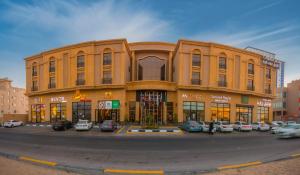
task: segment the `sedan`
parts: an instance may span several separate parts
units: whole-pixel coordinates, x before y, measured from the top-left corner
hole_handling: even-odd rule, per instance
[[[233,127],[235,130],[242,131],[252,131],[252,125],[246,123],[241,121],[238,121],[234,123]]]
[[[203,130],[200,124],[196,121],[187,121],[182,125],[182,129],[188,132],[201,132]]]
[[[262,131],[269,131],[270,129],[270,125],[267,124],[263,122],[254,122],[256,123],[252,123],[252,128],[253,130]]]
[[[75,125],[75,129],[78,131],[84,131],[85,130],[86,131],[91,129],[93,125],[91,121],[90,123],[88,120],[79,120],[77,124]]]
[[[229,122],[223,121],[217,121],[216,123],[215,121],[216,129],[217,131],[224,132],[233,132],[233,128],[231,124]]]
[[[100,126],[101,131],[113,131],[117,129],[117,123],[113,120],[104,120],[102,124]]]
[[[53,123],[52,128],[53,130],[57,131],[62,130],[66,130],[72,128],[73,125],[71,124],[73,123],[67,120],[57,120],[57,121]]]
[[[278,132],[275,134],[280,138],[287,138],[300,137],[300,124],[297,124],[293,125],[286,125],[279,129],[278,128]]]
[[[8,127],[11,128],[19,126],[22,126],[23,124],[23,122],[22,121],[10,120],[6,122],[4,122],[4,127]]]

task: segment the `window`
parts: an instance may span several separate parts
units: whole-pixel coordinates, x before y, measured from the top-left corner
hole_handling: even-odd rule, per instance
[[[166,68],[167,63],[165,59],[162,59],[158,57],[152,56],[147,56],[147,57],[137,60],[137,65],[138,65],[137,69],[138,75],[138,80],[166,80],[166,78],[167,72],[166,74],[167,66]]]
[[[204,102],[188,101],[184,101],[183,103],[183,107],[184,119],[187,121],[191,120],[194,121],[204,121],[205,119],[205,107]]]
[[[267,79],[271,79],[271,70],[272,69],[268,68],[266,70],[266,77]]]
[[[84,72],[78,72],[77,75],[76,85],[84,85],[85,83],[85,76]]]
[[[227,85],[226,79],[226,75],[224,74],[220,74],[219,76],[219,80],[218,85],[221,87],[226,87]]]
[[[37,76],[37,67],[38,66],[34,65],[32,67],[32,76]]]
[[[268,107],[258,106],[257,111],[257,121],[260,122],[269,122],[269,109]]]
[[[226,58],[224,57],[220,57],[219,60],[219,69],[226,69]]]
[[[55,88],[56,87],[55,78],[56,77],[50,77],[49,80],[49,90],[51,88]]]
[[[230,104],[228,103],[217,103],[213,102],[212,104],[211,102],[211,120],[223,121],[227,121],[230,122]]]
[[[101,83],[106,84],[111,84],[112,82],[112,76],[111,71],[103,71],[103,82]]]
[[[77,68],[83,68],[85,65],[85,59],[84,55],[78,55],[77,58]]]
[[[58,121],[56,120],[66,119],[66,103],[51,103],[50,106],[50,118],[51,122]]]
[[[201,55],[199,54],[193,54],[192,57],[192,66],[197,66],[197,67],[201,66]]]
[[[72,122],[76,123],[80,119],[87,120],[91,121],[91,102],[87,101],[83,101],[79,102],[73,102],[72,105]]]
[[[50,60],[49,65],[49,72],[52,73],[50,72],[55,72],[55,60]]]
[[[31,122],[37,123],[44,122],[45,122],[45,111],[46,109],[44,104],[34,104],[32,105],[31,106]]]
[[[236,121],[240,121],[244,122],[248,124],[250,124],[252,119],[252,115],[253,107],[249,106],[238,106],[237,104],[236,111]]]
[[[200,85],[201,84],[200,77],[200,72],[192,72],[192,78],[191,83],[193,84]]]
[[[168,102],[166,103],[167,109],[167,123],[173,123],[177,122],[177,118],[174,118],[177,116],[173,116],[173,102]]]
[[[37,80],[33,80],[35,81],[32,81],[32,91],[37,91],[38,89],[38,87]]]
[[[112,63],[112,54],[110,53],[104,53],[103,56],[103,65],[111,65]]]
[[[271,85],[272,84],[268,83],[265,85],[265,93],[267,94],[271,94],[272,93],[271,89]]]
[[[248,79],[247,90],[255,91],[254,90],[254,80],[252,79]]]
[[[130,101],[129,104],[129,122],[135,122],[136,107],[136,102],[134,101]]]
[[[253,76],[254,72],[254,64],[253,63],[249,63],[248,66],[248,74],[252,74]]]

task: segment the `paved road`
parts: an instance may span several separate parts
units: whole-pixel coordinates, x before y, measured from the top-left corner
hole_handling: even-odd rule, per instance
[[[8,129],[0,128],[0,152],[3,152],[16,155],[28,156],[44,160],[57,162],[67,166],[87,168],[82,170],[94,173],[104,168],[127,169],[139,169],[164,170],[168,173],[178,172],[181,174],[184,172],[204,171],[225,165],[242,163],[254,161],[269,161],[287,156],[296,153],[300,153],[300,139],[279,140],[269,133],[257,133],[259,132],[245,133],[222,134],[211,136],[203,134],[188,134],[184,136],[137,136],[123,136],[99,135],[95,136],[87,135],[79,135],[65,136],[62,134],[55,135],[45,131],[43,132],[28,132],[32,130],[18,128]]]

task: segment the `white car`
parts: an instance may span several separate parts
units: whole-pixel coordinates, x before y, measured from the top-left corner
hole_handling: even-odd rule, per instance
[[[224,132],[233,132],[233,128],[231,124],[229,122],[223,121],[217,121],[216,123],[215,121],[215,126],[217,131]]]
[[[4,127],[8,127],[12,128],[13,127],[22,126],[23,124],[23,122],[22,121],[10,120],[6,122],[4,122]]]
[[[284,125],[285,123],[282,121],[272,121],[271,128],[276,127],[280,127]]]
[[[262,131],[269,131],[270,129],[270,125],[267,124],[263,122],[254,122],[256,123],[252,123],[252,128],[253,130]]]
[[[202,128],[202,132],[209,132],[209,125],[205,124],[205,122],[201,121],[199,122],[198,122]],[[217,131],[216,130],[216,128],[215,125],[212,131],[213,132]]]
[[[278,130],[276,134],[279,138],[287,138],[300,137],[300,124],[296,124],[292,125],[286,125],[282,127],[279,129]]]
[[[81,120],[81,118],[75,126],[75,129],[78,130],[90,130],[91,129],[93,125],[91,121],[90,123],[88,120]]]
[[[245,123],[247,122],[238,121],[234,123],[233,127],[235,130],[242,131],[252,131],[252,125]]]
[[[288,121],[287,120],[286,125],[291,125],[298,124],[294,121]]]

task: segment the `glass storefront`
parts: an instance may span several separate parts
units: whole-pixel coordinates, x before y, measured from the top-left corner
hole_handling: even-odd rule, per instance
[[[236,108],[236,121],[241,121],[245,122],[249,124],[252,122],[252,118],[253,106],[239,105],[237,105]]]
[[[50,106],[50,121],[53,122],[58,121],[56,120],[61,120],[66,119],[66,103],[51,103]]]
[[[31,105],[31,122],[37,123],[44,122],[45,122],[45,105],[43,104],[35,104]]]
[[[183,104],[183,108],[184,120],[188,121],[189,120],[200,121],[204,121],[205,119],[205,106],[204,102],[188,101],[184,101]]]
[[[72,122],[76,123],[80,119],[88,120],[91,121],[91,102],[89,101],[82,101],[78,102],[73,102],[72,105]]]
[[[98,101],[98,109],[96,109],[96,113],[95,115],[96,117],[95,122],[97,123],[101,123],[105,120],[113,120],[117,122],[121,121],[120,120],[120,101],[118,100],[111,100],[109,101]]]
[[[269,122],[269,107],[258,106],[257,109],[257,122]]]
[[[129,122],[135,122],[136,118],[135,120],[136,116],[136,102],[134,101],[130,101],[129,104],[129,119],[128,117]]]
[[[230,122],[230,104],[228,103],[218,103],[212,102],[211,105],[211,120],[214,121],[212,120],[222,121],[226,121]]]

